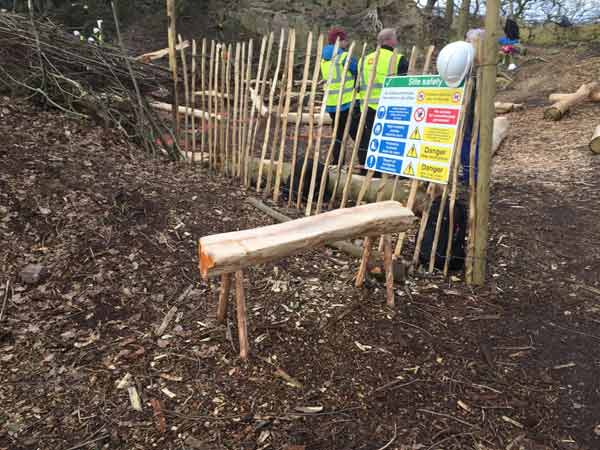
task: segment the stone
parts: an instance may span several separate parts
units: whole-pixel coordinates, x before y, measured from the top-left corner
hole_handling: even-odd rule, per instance
[[[36,284],[46,279],[49,273],[46,267],[40,264],[30,264],[21,270],[20,277],[23,282],[27,284],[32,285]]]

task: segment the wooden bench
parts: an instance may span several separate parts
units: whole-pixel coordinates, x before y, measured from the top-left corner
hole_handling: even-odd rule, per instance
[[[321,246],[330,243],[364,236],[363,255],[355,283],[358,288],[363,285],[371,248],[371,237],[384,235],[384,266],[386,274],[387,304],[394,306],[391,233],[406,231],[415,219],[414,214],[396,201],[386,201],[349,208],[340,209],[325,213],[278,224],[251,229],[208,236],[199,239],[199,267],[201,275],[205,280],[213,276],[221,276],[222,280],[217,311],[217,320],[222,323],[226,317],[231,281],[231,274],[235,273],[236,302],[241,358],[247,359],[249,350],[245,298],[243,283],[243,268],[278,260],[298,253],[304,250]]]

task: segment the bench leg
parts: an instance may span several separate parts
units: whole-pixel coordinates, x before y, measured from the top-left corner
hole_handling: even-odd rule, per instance
[[[368,263],[370,257],[371,251],[371,247],[372,239],[370,236],[366,236],[363,245],[363,252],[362,257],[359,268],[356,278],[355,287],[360,288],[364,284]]]
[[[387,305],[391,307],[395,306],[394,289],[393,257],[393,251],[391,237],[388,233],[387,235],[383,236],[384,258],[384,265],[386,277],[386,289]]]
[[[247,317],[244,286],[243,284],[244,278],[243,271],[236,271],[235,277],[236,277],[235,281],[237,310],[237,317],[240,352],[240,356],[242,360],[247,360],[249,352],[249,347],[247,327]]]
[[[217,323],[224,323],[227,316],[228,304],[229,292],[230,294],[231,275],[228,273],[221,275],[221,285],[218,304],[217,311]]]

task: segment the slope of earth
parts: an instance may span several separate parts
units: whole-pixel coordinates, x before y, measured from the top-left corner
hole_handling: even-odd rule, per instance
[[[204,235],[272,223],[245,202],[248,193],[223,180],[185,165],[146,159],[116,134],[5,98],[0,101],[0,247],[0,302],[0,448],[13,450],[94,448],[129,449],[381,449],[461,449],[593,450],[600,445],[598,393],[600,294],[597,205],[592,198],[600,184],[592,173],[600,164],[583,149],[598,106],[585,105],[558,124],[543,123],[539,106],[511,116],[514,130],[495,161],[489,285],[477,291],[466,288],[459,279],[417,278],[397,287],[398,309],[386,309],[382,284],[373,279],[363,291],[352,287],[357,261],[325,249],[250,270],[246,278],[252,357],[246,364],[238,359],[235,323],[215,324],[216,284],[202,282],[197,275],[196,239]],[[31,263],[42,264],[49,272],[36,283],[26,284],[18,274]]]
[[[530,333],[539,346],[530,356],[529,364],[540,367],[564,367],[555,373],[562,384],[558,400],[562,418],[580,445],[595,448],[599,448],[600,386],[596,375],[600,367],[600,322],[598,315],[600,311],[600,205],[597,198],[600,157],[589,152],[588,145],[594,128],[600,124],[600,104],[587,102],[577,106],[559,122],[543,121],[544,106],[549,106],[548,95],[554,92],[574,92],[581,84],[596,80],[600,71],[600,46],[579,45],[557,49],[534,48],[528,58],[532,63],[525,63],[515,78],[513,86],[499,95],[503,101],[523,102],[527,105],[525,111],[512,113],[508,117],[512,124],[511,133],[494,161],[492,195],[493,264],[498,287],[514,296],[513,301],[521,304],[522,312],[507,328]]]

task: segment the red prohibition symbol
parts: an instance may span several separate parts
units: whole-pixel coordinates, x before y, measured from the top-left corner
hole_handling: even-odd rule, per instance
[[[420,122],[424,120],[426,114],[425,113],[425,108],[421,107],[417,108],[416,108],[413,114],[413,117],[415,121]]]

